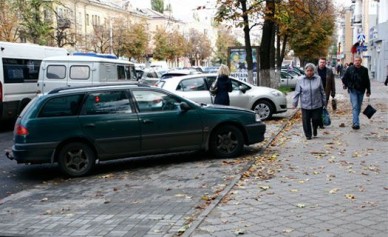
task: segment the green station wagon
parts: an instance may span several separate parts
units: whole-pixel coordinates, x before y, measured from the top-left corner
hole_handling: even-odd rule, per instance
[[[27,106],[16,121],[14,132],[14,144],[11,152],[7,152],[7,157],[15,160],[19,163],[36,164],[47,163],[58,163],[62,171],[69,176],[80,176],[88,174],[97,162],[134,156],[172,153],[185,151],[202,150],[210,151],[214,156],[223,158],[239,156],[244,146],[263,141],[266,127],[257,114],[249,110],[233,107],[199,104],[181,97],[162,89],[139,84],[127,84],[125,85],[105,85],[77,88],[62,88],[54,90],[47,94],[35,97]]]

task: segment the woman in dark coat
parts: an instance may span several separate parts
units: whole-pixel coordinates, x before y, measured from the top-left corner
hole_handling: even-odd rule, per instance
[[[229,69],[227,66],[222,64],[219,69],[218,71],[217,92],[215,97],[214,104],[225,105],[230,105],[230,102],[228,92],[232,92],[233,89],[231,81],[229,77],[230,74]]]

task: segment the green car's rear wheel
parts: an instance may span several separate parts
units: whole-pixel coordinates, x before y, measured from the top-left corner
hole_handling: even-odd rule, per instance
[[[58,162],[60,167],[63,172],[70,176],[75,177],[82,176],[87,174],[93,169],[95,162],[96,157],[92,149],[87,145],[83,143],[79,142],[75,142],[64,145],[58,153]]]

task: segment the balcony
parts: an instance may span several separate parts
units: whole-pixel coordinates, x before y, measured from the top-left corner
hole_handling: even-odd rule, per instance
[[[62,17],[58,17],[57,20],[57,26],[59,29],[63,29],[70,28],[71,24],[71,23],[70,19]]]

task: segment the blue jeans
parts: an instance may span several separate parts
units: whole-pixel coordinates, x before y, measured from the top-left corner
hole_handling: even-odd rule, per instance
[[[359,115],[361,111],[361,107],[364,95],[365,92],[363,92],[353,89],[349,89],[350,99],[350,101],[352,105],[352,114],[353,126],[360,126]]]

